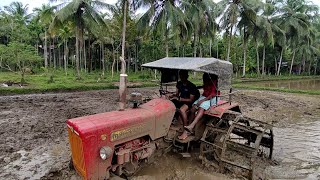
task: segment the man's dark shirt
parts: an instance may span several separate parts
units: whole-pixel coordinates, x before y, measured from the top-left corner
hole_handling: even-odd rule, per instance
[[[192,82],[188,81],[186,85],[185,85],[180,81],[179,81],[176,86],[176,87],[179,91],[180,95],[179,93],[180,98],[184,98],[189,99],[191,94],[195,96],[194,100],[196,100],[199,96],[200,95],[199,92],[196,87]],[[191,105],[193,103],[192,101]]]

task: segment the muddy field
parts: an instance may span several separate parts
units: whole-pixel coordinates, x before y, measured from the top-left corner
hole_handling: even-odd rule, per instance
[[[0,177],[7,179],[79,179],[74,171],[69,169],[70,154],[66,127],[65,123],[66,119],[109,111],[117,109],[117,90],[106,90],[104,91],[96,91],[69,93],[8,96],[0,97]],[[320,179],[320,157],[320,149],[316,146],[320,141],[316,133],[299,139],[303,147],[292,145],[297,139],[290,140],[290,132],[309,123],[311,127],[315,127],[314,122],[320,121],[320,96],[302,95],[263,91],[253,91],[245,90],[236,94],[234,100],[240,103],[244,114],[254,118],[273,123],[275,127],[275,159],[277,166],[271,165],[262,173],[266,173],[265,177],[269,179],[293,178],[298,177]],[[233,178],[233,175],[223,176],[202,168],[200,163],[191,159],[183,160],[170,154],[138,173],[136,178],[155,179],[224,179]],[[297,169],[302,167],[303,171],[299,174],[290,174],[282,172],[277,173],[277,169],[285,169],[293,166],[289,163],[295,163]],[[149,96],[155,96],[156,89],[150,88],[148,89],[133,89],[129,91],[137,91]],[[302,148],[309,145],[312,149],[312,157],[303,158],[304,151],[308,152],[311,150]],[[289,158],[299,150],[301,161],[296,161]],[[304,146],[303,145],[308,137],[317,139]],[[313,131],[320,134],[320,129],[310,129],[308,125],[307,132]],[[307,169],[302,166],[306,163],[312,167]],[[293,148],[297,148],[296,151],[288,151]],[[304,163],[303,159],[308,159]]]

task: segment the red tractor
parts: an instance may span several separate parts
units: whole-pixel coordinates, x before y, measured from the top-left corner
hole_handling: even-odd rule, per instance
[[[144,67],[156,69],[162,72],[160,87],[160,97],[144,101],[141,94],[137,93],[132,94],[130,100],[133,104],[132,108],[125,109],[124,111],[114,111],[71,119],[67,120],[69,138],[72,154],[72,163],[77,172],[85,179],[108,179],[111,173],[120,176],[131,176],[137,171],[142,164],[150,160],[153,155],[160,154],[173,148],[179,151],[175,152],[188,152],[190,147],[194,144],[200,144],[200,158],[204,163],[212,165],[218,168],[223,172],[225,168],[231,166],[243,169],[248,170],[249,174],[253,172],[255,159],[261,154],[266,154],[271,160],[273,145],[273,141],[272,126],[263,122],[245,117],[241,113],[239,104],[231,101],[232,92],[231,91],[225,96],[227,100],[220,100],[217,105],[212,106],[205,113],[201,121],[195,128],[195,134],[184,140],[179,140],[177,129],[172,123],[177,113],[175,105],[167,98],[166,94],[170,93],[168,89],[168,82],[178,81],[178,70],[185,70],[213,74],[219,76],[218,83],[219,89],[230,88],[232,71],[232,63],[212,58],[164,58],[150,63],[142,65]],[[228,157],[237,157],[232,160]]]

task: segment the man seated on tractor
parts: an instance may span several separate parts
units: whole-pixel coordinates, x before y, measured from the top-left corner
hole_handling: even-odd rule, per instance
[[[179,108],[179,118],[183,119],[182,120],[183,126],[185,126],[188,124],[187,121],[188,120],[187,115],[187,110],[189,110],[192,106],[192,105],[196,98],[197,98],[201,95],[200,94],[198,90],[194,84],[188,80],[188,71],[184,70],[180,70],[179,72],[179,76],[180,80],[177,84],[176,87],[176,91],[175,95],[176,97],[171,101],[177,106],[175,107]]]
[[[217,85],[218,77],[215,75],[209,75],[208,73],[204,73],[203,76],[203,94],[194,102],[192,107],[191,112],[189,119],[194,121],[189,125],[184,127],[184,131],[181,136],[177,137],[182,140],[186,139],[189,135],[193,133],[193,129],[202,117],[205,111],[209,109],[212,105],[216,105],[218,100],[217,95]],[[197,110],[197,114],[195,116],[195,114]]]

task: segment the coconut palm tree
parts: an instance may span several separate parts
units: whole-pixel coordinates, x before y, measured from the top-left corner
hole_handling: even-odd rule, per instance
[[[32,15],[33,14],[28,14],[28,5],[24,5],[20,2],[13,2],[8,6],[4,6],[4,12],[8,13],[10,15],[15,17],[19,22],[23,24],[27,23],[30,19]]]
[[[279,16],[275,18],[275,22],[280,26],[278,27],[282,27],[285,32],[287,41],[289,42],[288,44],[290,45],[293,50],[293,54],[292,58],[291,65],[290,67],[294,66],[293,65],[294,60],[297,46],[297,44],[302,36],[309,36],[309,32],[308,30],[310,26],[309,20],[307,15],[305,14],[308,7],[303,0],[301,1],[291,1],[287,0],[282,6],[279,5],[278,13],[280,14]],[[280,61],[277,72],[277,75],[279,75],[281,66],[281,58]],[[300,66],[304,64],[305,64],[304,59],[302,59]],[[290,69],[290,75],[292,70],[293,69],[291,67]],[[279,4],[283,3],[279,0]]]
[[[241,19],[239,23],[238,27],[243,29],[243,70],[242,77],[244,77],[246,72],[246,61],[247,55],[246,57],[247,51],[247,45],[249,38],[253,33],[256,21],[256,13],[250,8],[245,8],[241,13]]]
[[[54,7],[49,6],[51,5],[41,4],[43,5],[39,8],[35,8],[34,11],[37,14],[36,17],[37,22],[41,24],[44,29],[45,33],[44,34],[44,53],[45,67],[47,70],[48,66],[48,52],[47,44],[48,30],[49,26],[53,19],[54,15]]]
[[[229,37],[228,38],[227,57],[226,61],[230,61],[230,56],[231,44],[232,36],[234,29],[236,26],[238,22],[238,18],[240,15],[240,8],[241,0],[233,0],[231,1],[227,0],[223,0],[218,3],[218,6],[223,7],[225,7],[226,8],[221,11],[222,15],[219,26],[220,24],[221,29],[225,29]]]
[[[185,12],[187,19],[191,22],[193,29],[193,45],[194,51],[193,53],[195,58],[197,55],[197,47],[199,47],[200,52],[200,56],[202,56],[201,39],[203,38],[214,37],[215,34],[218,28],[218,26],[215,22],[215,18],[219,15],[216,13],[216,5],[213,1],[209,0],[204,0],[200,1],[196,0],[189,0],[182,4],[182,8],[183,12]]]
[[[80,57],[82,53],[84,39],[83,36],[85,28],[89,29],[94,28],[90,25],[100,26],[105,27],[105,23],[99,12],[96,10],[99,8],[104,8],[111,9],[114,7],[111,5],[98,0],[71,0],[73,1],[66,2],[56,6],[61,9],[56,13],[53,21],[52,26],[56,26],[56,24],[63,23],[71,21],[75,24],[76,44],[75,42],[76,50],[76,62],[77,78],[80,79]]]
[[[270,43],[273,48],[274,44],[274,38],[273,29],[275,28],[280,29],[273,22],[272,24],[272,19],[270,19],[270,15],[271,17],[275,12],[275,10],[273,4],[266,2],[268,3],[263,4],[263,11],[262,15],[256,17],[256,25],[254,29],[253,38],[256,45],[257,66],[257,74],[260,74],[260,70],[259,49],[259,45],[260,43],[263,47],[262,60],[262,65],[261,69],[262,75],[265,75],[265,64],[266,48]]]
[[[264,76],[265,72],[265,67],[264,69],[265,64],[265,60],[266,46],[269,44],[274,45],[274,42],[272,30],[272,25],[270,21],[266,18],[262,16],[257,16],[256,25],[253,32],[253,38],[256,46],[257,66],[257,74],[260,74],[260,66],[259,51],[259,47],[260,43],[263,47],[262,58],[262,66],[261,71]]]
[[[20,2],[12,2],[9,6],[5,6],[3,7],[3,11],[1,11],[2,16],[6,22],[2,28],[6,29],[7,31],[6,35],[8,39],[21,42],[29,42],[31,38],[31,37],[28,36],[30,32],[30,31],[27,27],[27,23],[29,22],[32,15],[28,13],[28,5],[24,5]]]
[[[75,32],[71,29],[73,29],[74,24],[71,23],[73,22],[68,22],[70,23],[64,24],[63,24],[57,31],[58,36],[62,39],[63,43],[64,51],[63,61],[64,59],[64,66],[65,74],[67,75],[68,70],[67,69],[68,65],[69,53],[68,40],[72,35]]]
[[[173,27],[181,26],[182,24],[182,27],[187,28],[185,21],[186,21],[185,17],[183,13],[179,7],[180,5],[185,3],[184,1],[174,0],[163,0],[165,1],[159,0],[154,1],[148,0],[142,0],[141,3],[136,3],[142,6],[146,6],[149,8],[148,9],[144,15],[139,19],[138,24],[139,29],[148,29],[149,32],[153,32],[157,31],[163,34],[164,39],[165,43],[166,55],[168,58],[169,54],[169,48],[168,44],[169,34],[171,30],[172,32]]]

